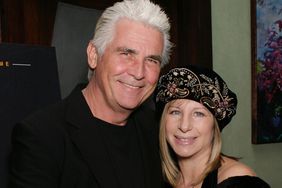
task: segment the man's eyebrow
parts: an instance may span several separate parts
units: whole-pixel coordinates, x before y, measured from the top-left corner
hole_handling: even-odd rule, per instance
[[[161,64],[162,60],[162,56],[160,55],[150,55],[146,58],[149,58],[159,61]]]
[[[130,54],[138,54],[136,50],[125,47],[118,47],[117,50],[119,52],[126,52]]]
[[[131,54],[137,54],[139,53],[135,50],[130,48],[124,47],[118,47],[116,51],[121,52],[125,52]],[[150,55],[146,57],[147,59],[150,58],[160,62],[162,62],[162,56],[160,55]]]

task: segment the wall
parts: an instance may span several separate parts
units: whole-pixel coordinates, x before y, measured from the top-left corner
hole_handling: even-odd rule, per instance
[[[213,67],[227,82],[231,88],[237,92],[239,103],[238,108],[238,112],[231,124],[223,130],[223,153],[241,157],[243,157],[242,161],[253,168],[256,172],[256,173],[270,184],[272,188],[280,188],[282,183],[281,173],[282,169],[282,143],[257,145],[251,144],[251,33],[250,26],[251,22],[250,13],[250,0],[212,0],[212,27],[213,49]]]

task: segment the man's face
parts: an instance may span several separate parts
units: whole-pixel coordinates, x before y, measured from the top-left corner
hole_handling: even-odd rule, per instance
[[[161,56],[164,44],[163,43],[163,36],[157,29],[144,25],[144,24],[123,19],[118,22],[116,26],[116,32],[111,42],[107,47],[103,55],[99,59],[96,67],[95,68],[95,74],[96,92],[98,88],[99,93],[98,98],[100,105],[105,105],[109,108],[117,112],[126,111],[132,111],[147,99],[152,93],[157,83],[160,72]]]

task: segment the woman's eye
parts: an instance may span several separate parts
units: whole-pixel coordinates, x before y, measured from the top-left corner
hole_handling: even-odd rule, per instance
[[[204,117],[206,115],[202,112],[194,112],[194,115],[197,117]]]
[[[178,110],[172,110],[168,112],[170,113],[168,114],[175,115],[179,115],[181,112]]]

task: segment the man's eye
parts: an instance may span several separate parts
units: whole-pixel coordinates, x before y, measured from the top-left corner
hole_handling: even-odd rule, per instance
[[[155,59],[149,58],[146,60],[151,63],[158,64],[160,64],[160,61]]]
[[[129,52],[125,51],[124,51],[119,54],[127,56],[129,55]]]

